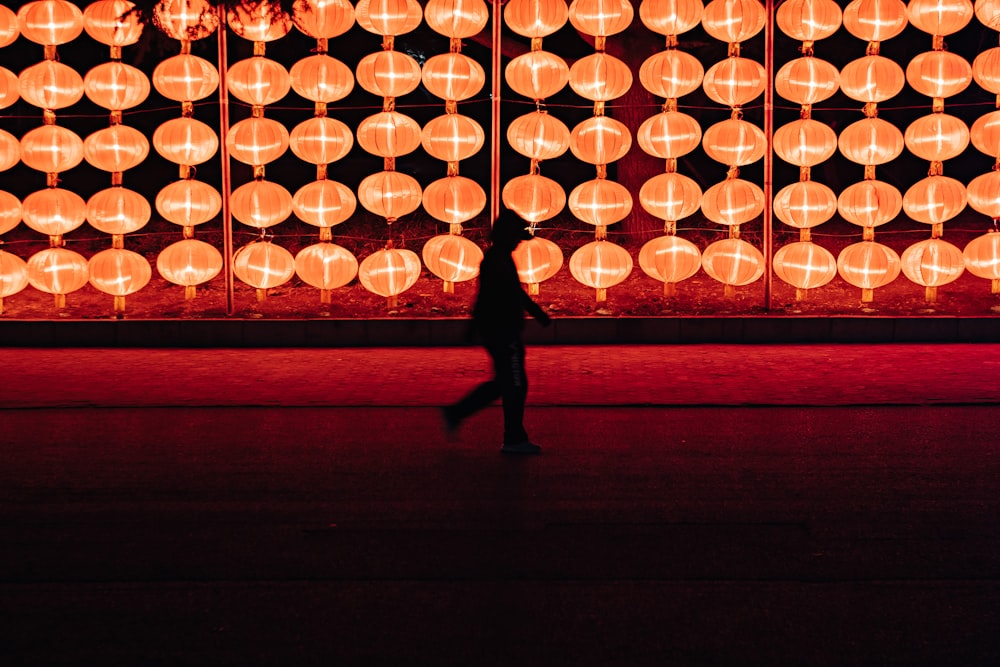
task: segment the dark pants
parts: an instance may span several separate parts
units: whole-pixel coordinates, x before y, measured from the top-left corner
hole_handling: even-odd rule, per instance
[[[526,441],[528,437],[523,425],[523,418],[528,386],[525,368],[525,347],[519,336],[486,337],[483,343],[493,362],[494,368],[494,378],[479,385],[461,400],[452,406],[450,414],[458,420],[462,420],[498,399],[502,399],[504,418],[504,443],[512,444]]]

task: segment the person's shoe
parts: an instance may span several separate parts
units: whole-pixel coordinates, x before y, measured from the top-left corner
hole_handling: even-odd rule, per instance
[[[526,440],[515,443],[504,443],[501,449],[501,452],[507,454],[521,454],[536,455],[541,453],[541,447]]]
[[[453,441],[457,439],[458,429],[461,421],[454,415],[450,406],[440,407],[440,413],[443,427],[447,441]]]

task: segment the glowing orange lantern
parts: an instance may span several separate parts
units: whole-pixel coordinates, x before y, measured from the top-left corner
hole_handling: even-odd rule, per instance
[[[775,275],[785,283],[796,287],[798,300],[804,299],[804,290],[814,289],[827,284],[837,275],[837,265],[835,257],[827,250],[813,243],[800,241],[788,244],[780,248],[774,256],[773,264]]]
[[[943,113],[933,113],[915,120],[907,127],[904,137],[906,147],[917,156],[930,161],[941,161],[956,157],[964,151],[970,140],[970,130],[960,118]]]
[[[845,7],[843,14],[843,25],[855,37],[870,42],[879,42],[887,40],[900,34],[907,25],[906,5],[900,0],[854,0]]]
[[[292,130],[289,141],[292,152],[301,159],[312,164],[328,164],[339,160],[347,155],[353,145],[353,134],[351,130],[344,122],[328,117],[313,117],[302,122]]]
[[[368,117],[361,122],[357,130],[357,137],[358,143],[365,151],[384,158],[401,156],[412,152],[420,146],[421,130],[419,124],[407,115],[394,111],[383,111]]]
[[[150,91],[150,83],[146,75],[136,68],[120,62],[107,62],[99,65],[88,71],[84,79],[84,91],[87,97],[97,105],[110,110],[121,110],[134,107],[146,100]]]
[[[88,262],[90,284],[101,292],[120,298],[133,294],[147,285],[153,272],[147,260],[140,254],[125,249],[111,248],[95,254]],[[116,311],[124,311],[124,303],[117,301]]]
[[[50,247],[35,254],[27,261],[29,282],[36,290],[55,295],[55,303],[58,308],[65,307],[65,296],[81,288],[89,282],[88,261],[80,254],[62,247]]]
[[[347,0],[296,0],[293,6],[293,12],[292,19],[296,27],[305,34],[316,39],[330,39],[346,33],[353,25],[355,21],[355,13],[353,5]]]
[[[565,153],[570,144],[570,131],[562,121],[544,111],[538,110],[518,117],[507,126],[507,140],[518,153],[532,159],[541,160],[553,159]]]
[[[259,117],[252,117],[239,121],[230,128],[226,138],[226,144],[234,159],[249,165],[264,165],[278,159],[287,149],[289,145],[289,135],[283,124],[267,118]]]
[[[585,99],[596,101],[609,101],[622,96],[631,88],[633,77],[627,64],[621,60],[602,52],[597,52],[576,61],[569,71],[569,84],[572,90]]]
[[[596,290],[596,301],[600,303],[607,300],[607,289],[623,282],[632,273],[633,261],[627,250],[608,241],[598,239],[583,246],[574,252],[570,259],[569,268],[574,279],[586,286]]]
[[[696,149],[702,141],[701,125],[692,116],[676,111],[666,111],[644,120],[637,131],[636,138],[642,150],[649,154],[662,159],[672,159],[681,157]]]
[[[775,133],[773,139],[774,151],[785,161],[800,167],[810,167],[818,165],[833,156],[837,149],[837,135],[827,124],[811,119],[800,119],[781,127]]]
[[[643,0],[640,5],[639,10],[640,19],[645,26],[654,32],[664,35],[679,35],[692,29],[700,23],[703,14],[704,6],[701,0]]]
[[[885,224],[893,220],[902,211],[902,196],[898,189],[887,183],[875,180],[867,180],[847,186],[838,198],[838,211],[845,220],[859,226],[871,228]]]
[[[38,0],[22,5],[17,14],[20,31],[27,39],[40,45],[53,46],[68,43],[80,35],[83,30],[83,15],[80,9],[70,2],[63,0]]]
[[[910,0],[907,6],[907,15],[909,22],[920,30],[929,34],[946,36],[957,32],[966,26],[971,20],[974,14],[973,5],[970,0]]]
[[[136,231],[146,225],[151,217],[151,208],[149,203],[140,193],[118,186],[102,190],[94,194],[87,202],[86,217],[91,226],[102,232],[114,235],[122,235]]]
[[[994,111],[977,118],[970,131],[970,138],[976,149],[992,157],[1000,158],[1000,111]]]
[[[638,258],[641,269],[649,276],[664,283],[664,296],[672,296],[676,294],[676,284],[695,275],[701,266],[701,254],[696,246],[691,242],[676,236],[659,236],[642,245]]]
[[[566,195],[561,185],[555,181],[539,174],[529,174],[516,177],[507,182],[502,190],[501,197],[504,205],[516,213],[523,219],[531,223],[538,223],[552,218],[559,214],[566,205]]]
[[[63,235],[81,226],[86,218],[86,202],[75,192],[60,188],[48,188],[28,194],[22,202],[22,214],[24,222],[32,229],[50,237]]]
[[[254,42],[270,42],[285,36],[291,30],[292,20],[290,16],[268,0],[257,0],[252,3],[236,3],[227,11],[227,21],[231,29],[239,36]]]
[[[355,9],[357,24],[370,33],[386,36],[394,36],[411,32],[419,25],[424,15],[419,3],[415,0],[359,0]]]
[[[764,92],[767,80],[764,68],[755,61],[740,57],[730,57],[710,67],[705,73],[702,86],[707,96],[717,103],[732,107],[745,105],[759,96]]]
[[[16,165],[20,160],[21,148],[20,143],[16,137],[8,132],[0,129],[0,171],[4,171],[9,169]]]
[[[765,198],[762,190],[756,184],[735,177],[709,187],[704,193],[701,205],[702,211],[706,218],[718,224],[730,226],[741,225],[754,219],[763,212]]]
[[[17,18],[16,14],[10,9],[3,5],[0,5],[0,48],[6,47],[14,42],[20,34]]]
[[[256,289],[259,302],[265,299],[267,290],[281,285],[291,279],[295,272],[295,260],[289,251],[277,245],[264,241],[255,241],[237,250],[233,257],[233,271],[238,279]]]
[[[472,219],[485,209],[487,197],[482,187],[474,180],[456,175],[439,179],[429,184],[423,191],[422,200],[424,209],[435,219],[451,224],[460,224]]]
[[[878,103],[894,97],[903,89],[905,82],[905,75],[899,64],[883,56],[869,55],[850,62],[842,69],[840,76],[840,88],[850,98],[867,103]]]
[[[972,67],[974,80],[984,89],[994,94],[1000,94],[1000,48],[996,47],[982,52],[974,59]]]
[[[631,135],[626,125],[621,122],[606,116],[594,116],[581,122],[572,130],[570,138],[570,148],[573,154],[579,159],[590,164],[607,164],[623,158],[628,152],[632,144]]]
[[[682,174],[674,172],[669,172],[654,176],[643,184],[639,193],[640,202],[644,210],[661,220],[673,222],[693,214],[699,209],[702,195],[701,189],[694,180]]]
[[[60,62],[49,60],[45,60],[23,70],[19,76],[19,88],[21,97],[31,105],[45,109],[56,110],[71,106],[83,97],[84,90],[83,79],[74,69]]]
[[[309,224],[323,228],[328,228],[344,222],[352,216],[356,209],[357,201],[353,192],[347,186],[335,181],[324,179],[306,184],[295,193],[292,204],[294,212],[298,218]]]
[[[139,16],[131,11],[136,6],[128,0],[97,0],[86,7],[83,12],[83,28],[92,38],[101,43],[113,47],[121,47],[136,43],[142,35],[143,23],[139,20]]]
[[[236,97],[245,103],[257,106],[263,106],[275,103],[287,95],[291,87],[291,76],[282,64],[265,57],[257,56],[237,61],[229,70],[227,78],[228,90]]]
[[[231,200],[233,216],[242,223],[257,228],[265,228],[281,223],[291,215],[293,206],[291,194],[282,186],[276,183],[264,180],[254,180],[240,186],[232,192]]]
[[[511,30],[520,35],[531,38],[541,38],[556,32],[567,22],[569,12],[565,0],[509,0],[504,9],[504,21]]]
[[[801,181],[782,188],[775,196],[773,204],[774,213],[784,224],[801,229],[812,228],[829,220],[837,211],[837,196],[827,185],[813,181]]]
[[[569,7],[569,21],[576,29],[585,34],[596,36],[605,36],[617,34],[626,30],[633,20],[634,12],[632,5],[628,0],[574,0]]]
[[[963,250],[963,257],[966,268],[975,276],[992,281],[992,294],[1000,293],[1000,232],[992,230],[986,234],[970,241]]]
[[[704,75],[704,68],[698,59],[687,53],[676,50],[665,50],[652,55],[643,62],[639,70],[639,78],[642,86],[655,95],[666,98],[677,98],[695,91],[701,85]]]
[[[330,303],[329,291],[346,285],[354,279],[358,272],[359,265],[354,255],[346,249],[333,243],[320,243],[305,247],[295,255],[295,273],[306,283],[322,291],[321,302]]]
[[[24,163],[33,169],[47,173],[57,173],[66,171],[78,165],[83,160],[83,140],[69,129],[55,125],[46,125],[29,131],[21,138],[21,158]]]
[[[208,125],[193,118],[182,117],[169,120],[160,125],[154,132],[153,145],[161,156],[173,163],[189,166],[200,164],[212,158],[218,149],[219,143],[218,137],[214,129]]]
[[[901,268],[903,273],[910,281],[927,288],[926,295],[928,303],[936,299],[936,288],[952,282],[962,275],[965,269],[963,254],[959,248],[939,238],[931,238],[916,243],[908,247],[901,256]]]
[[[422,82],[430,93],[442,99],[460,101],[471,98],[481,91],[485,83],[485,71],[475,60],[461,53],[449,53],[433,56],[425,62],[422,71]]]
[[[17,197],[6,191],[0,190],[0,234],[3,234],[15,228],[20,222],[22,218],[22,213],[21,204]]]
[[[835,33],[842,23],[842,13],[840,7],[832,0],[789,0],[778,7],[775,18],[780,29],[787,35],[798,41],[806,42],[817,41],[829,37]]]
[[[290,69],[290,85],[299,95],[314,102],[329,103],[343,99],[354,89],[354,76],[349,67],[340,61],[325,54],[316,54],[296,61]]]
[[[702,24],[708,34],[716,39],[729,43],[736,43],[745,41],[757,34],[763,29],[766,19],[766,15],[763,5],[756,0],[714,0],[705,6],[702,20]]]
[[[158,194],[155,201],[156,210],[162,217],[170,222],[186,227],[192,227],[212,220],[221,211],[222,199],[218,191],[209,184],[194,180],[180,180],[165,186]]]
[[[450,38],[456,39],[473,37],[482,31],[491,16],[484,0],[429,0],[424,11],[424,16],[427,23],[434,31]]]
[[[741,166],[747,165],[762,159],[767,148],[767,140],[762,130],[749,122],[731,118],[712,125],[705,131],[702,141],[706,154],[712,159],[726,165]]]
[[[83,143],[83,157],[88,163],[101,170],[111,172],[122,172],[140,165],[149,154],[149,143],[144,134],[136,129],[123,125],[113,125],[97,131],[87,137]]]
[[[977,17],[985,26],[995,30],[1000,30],[1000,5],[998,5],[997,0],[976,0],[974,9]]]
[[[891,123],[879,118],[866,118],[853,123],[842,131],[838,140],[839,149],[844,156],[856,163],[866,165],[880,165],[893,160],[901,154],[904,146],[903,134]]]
[[[3,314],[3,299],[14,295],[24,290],[28,283],[28,268],[26,262],[15,255],[0,250],[0,314]]]
[[[953,96],[963,91],[973,81],[972,67],[965,59],[958,55],[947,51],[932,51],[919,54],[908,63],[905,73],[907,82],[918,92],[929,97],[942,98]]]
[[[563,265],[563,255],[559,246],[547,239],[536,237],[532,238],[519,244],[512,254],[513,259],[521,282],[527,285],[529,294],[537,295],[539,291],[539,284],[555,275]]]
[[[422,250],[423,262],[432,273],[444,281],[443,289],[444,293],[454,293],[454,283],[467,281],[477,276],[484,255],[482,250],[472,241],[459,235],[451,234],[444,234],[433,237],[426,242]]]
[[[154,25],[171,38],[183,41],[193,41],[205,38],[212,34],[219,26],[219,17],[209,0],[162,0],[154,7],[153,16]]]
[[[455,113],[451,113],[431,119],[424,127],[421,133],[421,143],[429,155],[438,159],[450,162],[456,162],[474,156],[482,147],[485,140],[485,134],[478,122],[466,116]]]
[[[184,239],[168,246],[161,251],[156,260],[156,270],[167,282],[185,287],[185,298],[192,299],[196,294],[196,287],[209,281],[218,275],[223,267],[223,259],[218,250],[209,244],[195,239]]]
[[[398,302],[398,295],[406,291],[415,284],[420,274],[421,266],[420,258],[412,251],[393,248],[385,248],[370,255],[361,262],[358,273],[359,280],[365,289],[387,299],[389,307],[395,307]]]
[[[154,70],[152,80],[157,91],[166,98],[180,102],[200,100],[212,94],[219,85],[219,74],[214,65],[207,60],[190,54],[179,54],[166,59],[158,64]]]
[[[418,181],[409,175],[394,171],[383,171],[368,176],[362,180],[358,187],[358,199],[365,209],[392,222],[403,216],[413,212],[420,206],[422,191]]]
[[[593,179],[580,184],[571,191],[568,202],[569,209],[575,217],[586,223],[600,227],[606,226],[617,222],[628,216],[633,206],[632,196],[624,186],[616,182],[605,179]]]
[[[402,52],[386,50],[367,55],[358,63],[356,71],[357,83],[367,92],[384,97],[397,97],[410,93],[419,86],[421,79],[420,65],[415,59]]]
[[[741,239],[728,238],[711,243],[702,254],[702,267],[709,276],[724,285],[727,296],[735,295],[734,287],[747,285],[757,281],[764,273],[764,258],[761,252],[751,244]]]
[[[941,175],[935,175],[922,179],[909,188],[903,197],[903,210],[913,220],[927,224],[940,224],[955,217],[965,208],[967,201],[967,192],[965,186],[958,180]]]
[[[837,260],[838,272],[843,279],[851,285],[862,289],[862,302],[872,302],[874,289],[888,285],[897,278],[901,270],[899,257],[891,248],[873,241],[863,241],[843,248]]]
[[[14,104],[20,97],[18,76],[6,68],[0,67],[0,109],[8,108]]]
[[[564,59],[549,52],[538,50],[519,55],[510,61],[505,70],[505,78],[509,86],[517,93],[534,100],[540,100],[551,96],[563,89],[569,81],[569,68]]]
[[[835,66],[824,60],[814,57],[805,57],[791,60],[780,68],[775,76],[775,92],[784,98],[801,105],[812,105],[827,99],[836,93],[840,85],[840,73]]]
[[[992,218],[1000,218],[1000,171],[992,171],[974,178],[967,186],[968,203],[975,210]]]

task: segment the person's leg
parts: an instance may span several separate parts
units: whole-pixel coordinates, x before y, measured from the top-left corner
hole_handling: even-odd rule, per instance
[[[519,338],[503,342],[497,351],[503,353],[502,364],[498,364],[498,378],[502,393],[504,417],[504,443],[515,444],[527,441],[528,437],[523,425],[523,420],[528,386],[525,365],[525,347]]]
[[[487,343],[485,347],[492,360],[494,368],[494,378],[480,384],[457,402],[445,408],[445,418],[453,429],[457,424],[502,396],[502,387],[499,377],[501,373],[501,366],[505,364],[504,356],[500,354],[503,347]]]

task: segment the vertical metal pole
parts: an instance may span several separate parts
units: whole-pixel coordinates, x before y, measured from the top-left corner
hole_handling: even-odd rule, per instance
[[[764,131],[767,143],[764,159],[764,168],[763,253],[765,262],[764,281],[764,309],[770,311],[772,307],[772,297],[773,275],[772,266],[773,244],[773,164],[774,54],[775,0],[766,0],[765,53],[765,63],[766,79],[764,109]]]
[[[230,127],[227,85],[228,64],[227,43],[227,25],[224,5],[220,4],[218,10],[220,17],[218,32],[219,101],[220,117],[220,141],[222,213],[224,250],[223,254],[226,295],[226,313],[228,317],[235,313],[234,296],[235,288],[233,266],[233,226],[230,205],[231,184],[230,155],[225,141]]]
[[[501,120],[500,116],[501,68],[501,25],[502,19],[501,0],[492,0],[492,66],[491,117],[490,215],[490,225],[498,218],[500,209],[500,128]]]

